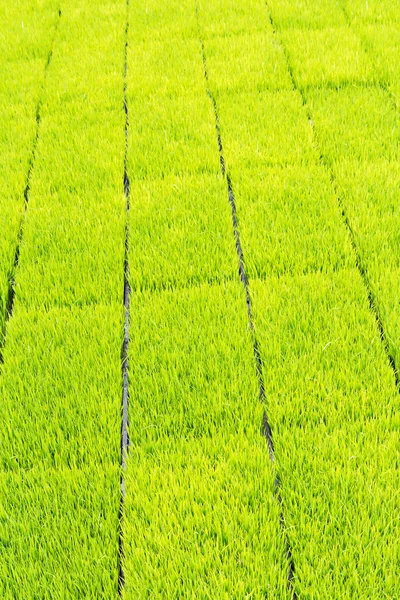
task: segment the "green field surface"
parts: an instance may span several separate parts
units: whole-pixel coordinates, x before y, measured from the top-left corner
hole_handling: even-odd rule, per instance
[[[400,219],[397,208],[400,185],[400,4],[386,0],[170,0],[24,0],[10,5],[3,0],[0,4],[0,232],[0,597],[6,600],[146,599],[395,600],[400,599]]]
[[[5,318],[7,310],[9,282],[14,278],[14,259],[21,221],[24,213],[24,194],[36,136],[36,116],[39,104],[43,99],[43,87],[48,56],[51,49],[58,17],[58,6],[55,0],[40,1],[40,9],[28,0],[15,3],[1,2],[0,15],[3,33],[0,37],[1,69],[0,92],[0,141],[1,145],[0,198],[0,228],[1,232],[0,251],[0,316],[1,344],[4,336]]]

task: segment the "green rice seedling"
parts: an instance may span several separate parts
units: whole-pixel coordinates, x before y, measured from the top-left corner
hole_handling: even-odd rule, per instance
[[[2,59],[0,89],[0,145],[1,159],[0,188],[0,229],[2,233],[0,244],[0,343],[2,346],[10,284],[14,276],[14,258],[18,241],[18,233],[24,210],[24,193],[36,132],[36,113],[39,100],[43,98],[43,85],[46,63],[51,46],[58,17],[57,5],[55,1],[31,2],[23,1],[16,3],[4,3],[0,8],[0,18],[4,34],[0,38],[0,52]]]
[[[268,0],[268,7],[271,11],[272,19],[279,30],[301,29],[306,30],[322,30],[326,28],[341,27],[346,25],[346,20],[345,15],[342,9],[343,0],[302,0],[295,2],[292,0]]]
[[[247,427],[261,426],[261,420],[254,422],[254,407],[257,403],[257,384],[255,376],[251,342],[247,329],[247,319],[244,294],[238,282],[228,282],[216,286],[202,285],[185,289],[153,293],[147,292],[132,295],[131,318],[132,333],[130,346],[132,391],[131,396],[130,431],[131,441],[133,446],[152,440],[210,435],[221,429],[233,434],[245,432]]]
[[[125,561],[126,585],[123,596],[126,600],[141,597],[188,598],[269,598],[290,599],[290,594],[287,588],[287,567],[281,530],[279,526],[279,510],[272,487],[273,478],[267,460],[265,442],[254,427],[252,436],[231,436],[223,429],[213,436],[192,440],[172,439],[156,446],[135,447],[131,451],[128,464],[125,518]]]
[[[247,272],[250,279],[268,277],[272,275],[295,274],[336,271],[354,264],[349,238],[341,220],[336,197],[326,170],[319,166],[290,166],[286,167],[271,167],[262,169],[232,170],[232,177],[238,215],[240,233],[245,257]]]
[[[360,33],[366,44],[380,74],[380,78],[387,84],[392,92],[396,94],[399,89],[398,85],[400,70],[398,58],[400,49],[400,44],[399,40],[400,32],[400,24],[395,25],[375,25],[365,26],[359,29]]]
[[[123,286],[124,227],[123,200],[122,195],[101,199],[96,203],[87,202],[85,196],[74,193],[73,197],[61,196],[64,200],[64,206],[43,202],[37,207],[32,207],[26,220],[25,232],[15,287],[17,299],[24,307],[49,310],[56,306],[82,306],[94,303],[117,303],[121,301]]]
[[[317,164],[319,159],[317,151],[313,144],[313,135],[312,128],[307,120],[305,111],[300,96],[294,92],[282,91],[278,92],[231,94],[221,94],[217,96],[218,103],[221,131],[227,165],[229,169],[234,168],[238,171],[244,169],[263,169],[268,166],[277,165],[283,166],[293,164],[304,165]]]
[[[16,302],[14,315],[8,324],[7,343],[4,350],[4,363],[0,379],[2,438],[0,453],[2,470],[31,469],[38,465],[45,468],[81,468],[88,464],[118,464],[120,452],[120,360],[123,305],[86,307],[78,309],[54,309],[46,313],[33,311],[25,312]]]
[[[344,6],[350,18],[355,22],[365,24],[387,24],[400,23],[400,15],[397,2],[393,2],[390,0],[344,0]]]
[[[376,77],[372,62],[363,47],[360,37],[348,27],[338,27],[312,31],[306,30],[288,30],[281,33],[282,42],[287,49],[290,62],[297,85],[302,88],[317,86],[337,86],[356,83],[373,81]]]
[[[126,477],[127,489],[124,536],[125,550],[126,598],[135,598],[147,594],[168,597],[191,597],[195,594],[205,598],[246,597],[289,597],[286,590],[288,566],[284,554],[284,545],[279,523],[279,506],[274,497],[273,476],[265,440],[260,433],[263,409],[257,398],[258,393],[243,292],[237,282],[215,286],[204,285],[186,290],[136,294],[132,296],[132,333],[130,349],[132,391],[130,402],[130,452]]]
[[[93,118],[97,114],[97,125],[101,124],[100,133],[107,124],[109,115],[104,112],[117,114],[123,124],[123,112],[121,108],[121,100],[123,92],[123,76],[126,9],[124,4],[107,1],[99,3],[81,1],[75,4],[69,0],[64,6],[64,12],[59,30],[59,40],[54,53],[47,85],[46,102],[42,113],[51,115],[64,116],[73,114],[83,118],[90,113]]]
[[[22,470],[17,473],[0,473],[0,542],[2,559],[0,569],[0,595],[5,600],[11,600],[22,596],[26,599],[58,600],[84,598],[95,600],[101,598],[114,599],[118,598],[118,544],[117,531],[119,500],[119,469],[110,467],[100,469],[93,465],[85,470],[70,469],[44,470],[38,467],[28,471]]]
[[[269,29],[269,23],[268,16],[265,10],[265,3],[261,0],[249,0],[245,1],[225,0],[216,0],[212,2],[204,2],[204,0],[199,0],[197,5],[199,17],[201,25],[201,33],[205,40],[213,37],[249,35],[265,32]]]
[[[173,175],[218,173],[219,166],[216,151],[215,128],[212,108],[205,94],[205,85],[202,61],[201,46],[199,39],[186,39],[175,41],[174,37],[155,40],[151,39],[140,42],[142,48],[146,47],[147,60],[143,61],[137,50],[136,32],[139,26],[135,22],[130,30],[128,52],[128,90],[129,120],[132,125],[129,135],[129,175],[131,180],[152,179],[161,179]],[[193,8],[185,9],[189,16],[193,12]],[[168,67],[164,67],[164,61],[168,61]],[[145,27],[141,33],[145,35]],[[151,27],[147,35],[151,35]],[[163,60],[158,59],[164,54]]]
[[[14,60],[17,65],[23,68],[31,60],[33,65],[36,59],[42,60],[50,50],[51,37],[58,15],[58,4],[52,0],[22,0],[17,3],[5,3],[1,5],[0,12],[2,21],[6,29],[4,29],[5,34],[0,38],[0,45],[4,53],[3,57],[5,65]],[[1,82],[2,86],[7,81],[7,85],[11,83],[4,78]],[[18,82],[14,80],[14,89],[18,89]]]
[[[111,120],[103,129],[103,137],[99,136],[98,124],[86,115],[80,118],[65,116],[57,118],[46,115],[43,119],[36,166],[32,181],[29,210],[27,215],[16,283],[16,296],[26,307],[49,308],[58,305],[80,305],[96,302],[118,302],[121,297],[123,272],[124,236],[125,221],[122,172],[123,158],[123,127],[118,128],[118,119],[114,124]],[[57,169],[51,169],[50,165],[58,165]],[[98,142],[92,143],[98,137]]]
[[[344,159],[367,161],[373,161],[382,159],[393,160],[398,159],[398,117],[389,96],[385,90],[373,87],[348,87],[338,90],[315,90],[307,92],[311,115],[314,122],[318,139],[321,145],[322,153],[333,166]]]
[[[344,270],[330,275],[314,274],[303,277],[288,277],[251,283],[256,328],[263,360],[268,408],[275,442],[277,469],[280,474],[283,505],[296,571],[295,587],[299,597],[320,599],[331,598],[396,598],[400,590],[397,577],[400,533],[399,512],[398,434],[400,425],[397,393],[393,376],[372,315],[361,278],[356,270]]]
[[[195,177],[183,177],[171,176],[162,180],[134,181],[131,186],[129,274],[131,287],[135,289],[160,289],[168,287],[181,287],[200,284],[205,281],[212,282],[237,278],[238,261],[234,249],[234,240],[232,230],[232,223],[225,183],[221,176],[200,175]]]
[[[162,39],[153,39],[140,42],[136,41],[136,24],[132,24],[131,43],[129,47],[129,90],[131,97],[131,105],[135,105],[137,96],[159,94],[163,98],[167,96],[179,97],[188,93],[204,95],[204,76],[200,42],[197,38],[183,39],[168,38]]]
[[[191,0],[172,0],[165,5],[157,0],[139,0],[138,2],[130,3],[129,8],[130,33],[133,47],[138,42],[148,42],[150,46],[157,40],[161,40],[198,39],[198,30],[194,6]]]
[[[81,3],[70,7],[60,25],[60,41],[54,52],[48,76],[47,95],[42,108],[40,136],[36,161],[30,184],[30,204],[25,224],[16,283],[16,299],[27,308],[50,309],[55,306],[79,306],[92,303],[118,303],[122,298],[125,214],[125,199],[123,195],[124,129],[124,116],[121,107],[123,88],[123,74],[124,12],[112,4],[104,3],[96,12],[90,4]]]
[[[130,133],[129,156],[129,172],[131,180],[160,179],[174,175],[196,175],[218,173],[219,168],[213,111],[205,93],[195,95],[189,91],[178,98],[165,97],[161,100],[157,93],[147,97],[129,97],[130,121],[135,124]],[[135,75],[131,72],[130,77]]]
[[[41,201],[47,206],[62,205],[64,196],[71,198],[75,195],[81,200],[76,205],[90,206],[95,210],[96,200],[102,201],[107,198],[113,203],[121,200],[123,173],[124,146],[123,119],[114,106],[114,110],[110,111],[103,107],[103,114],[107,121],[99,131],[98,112],[92,106],[85,110],[83,105],[77,102],[71,106],[71,113],[67,109],[63,115],[56,115],[43,114],[41,132],[34,172],[31,181],[31,201],[33,207],[40,206]],[[49,169],[49,164],[54,164],[57,168]],[[68,131],[68,137],[61,134]]]
[[[265,30],[251,34],[245,33],[236,35],[215,37],[206,40],[207,58],[210,85],[213,90],[229,93],[241,91],[246,92],[260,92],[266,90],[290,90],[292,85],[282,48],[275,43],[271,26],[267,24]]]
[[[400,252],[399,223],[397,208],[398,192],[400,181],[400,170],[398,164],[382,161],[361,164],[350,161],[344,161],[336,167],[335,174],[347,213],[352,224],[357,245],[380,312],[390,344],[390,350],[397,363],[399,359],[400,322],[397,316],[399,297],[398,275],[400,268]]]

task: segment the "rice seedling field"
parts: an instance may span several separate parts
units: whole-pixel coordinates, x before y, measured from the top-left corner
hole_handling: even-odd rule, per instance
[[[3,600],[151,599],[400,600],[400,542],[400,5],[394,0],[76,0],[0,0],[0,596]]]

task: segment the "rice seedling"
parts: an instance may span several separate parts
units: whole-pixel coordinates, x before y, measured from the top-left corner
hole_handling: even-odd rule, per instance
[[[160,180],[133,181],[131,187],[130,238],[130,282],[133,289],[150,289],[177,288],[209,282],[220,281],[237,278],[237,260],[233,250],[233,235],[230,235],[231,219],[227,205],[225,185],[221,177],[210,175],[173,176]]]
[[[344,5],[349,15],[355,22],[365,24],[392,24],[400,22],[400,17],[397,3],[387,0],[354,0],[344,0]]]
[[[399,24],[395,25],[382,24],[378,25],[371,25],[357,28],[357,29],[367,45],[369,54],[376,64],[376,68],[380,75],[380,79],[387,85],[392,92],[398,96],[399,88],[398,84],[400,71],[398,60],[400,45],[399,38],[400,28]]]
[[[233,0],[219,0],[208,3],[199,0],[198,4],[196,4],[200,18],[201,32],[204,39],[209,39],[213,37],[227,36],[232,38],[235,36],[256,34],[269,29],[268,16],[266,12],[264,3],[259,0],[248,0],[246,3]],[[186,7],[192,12],[193,4],[186,3]]]
[[[123,63],[120,48],[123,44],[124,14],[120,7],[106,4],[95,12],[90,4],[83,3],[79,6],[70,6],[60,28],[60,41],[54,51],[48,77],[46,99],[42,108],[40,136],[35,167],[31,180],[30,202],[24,229],[24,241],[21,250],[16,286],[16,297],[27,308],[49,309],[55,306],[78,306],[95,302],[111,303],[120,301],[122,292],[124,232],[123,163],[124,146],[123,117],[121,105]],[[99,35],[103,43],[99,51]]]
[[[238,92],[250,92],[254,93],[266,91],[290,90],[292,86],[289,74],[287,70],[281,47],[273,43],[273,33],[267,22],[264,29],[251,34],[245,33],[235,35],[206,38],[208,71],[210,84],[215,93],[224,92],[228,94],[234,94]]]
[[[131,109],[135,107],[139,97],[150,96],[156,93],[163,98],[169,96],[177,98],[190,92],[202,95],[204,91],[203,71],[201,57],[201,47],[198,38],[182,39],[171,36],[164,38],[152,40],[150,45],[148,40],[136,41],[129,49],[129,92],[132,98]]]
[[[396,160],[398,156],[398,124],[399,118],[386,91],[378,87],[360,87],[356,86],[337,90],[322,89],[307,92],[307,97],[321,148],[326,159],[331,165],[335,165],[345,159],[361,161],[373,161],[382,159],[391,160]]]
[[[342,224],[334,191],[327,173],[321,166],[307,166],[267,167],[263,169],[232,170],[232,174],[238,211],[239,224],[249,279],[265,278],[272,275],[295,274],[336,271],[354,265],[349,239]]]
[[[39,598],[46,600],[83,597],[88,598],[116,598],[118,570],[117,538],[115,523],[118,519],[119,489],[119,477],[118,468],[96,469],[92,466],[85,469],[43,469],[37,466],[31,470],[0,474],[0,543],[2,551],[2,559],[0,569],[0,592],[3,599],[8,600],[22,596],[28,600]]]
[[[324,598],[329,597],[370,598],[395,597],[398,592],[397,578],[399,526],[398,469],[398,433],[400,424],[398,412],[398,393],[372,316],[359,272],[345,269],[335,275],[311,274],[305,277],[270,278],[265,282],[252,282],[256,325],[262,351],[270,418],[276,442],[277,467],[281,475],[284,508],[296,570],[296,588],[300,597]]]
[[[98,305],[93,307],[53,309],[48,312],[26,311],[16,305],[14,317],[9,321],[7,343],[4,352],[4,363],[0,383],[2,401],[1,406],[2,431],[1,460],[3,470],[31,469],[37,465],[51,469],[65,467],[80,468],[88,464],[118,464],[119,453],[120,355],[122,323],[122,309],[119,305],[106,307]]]
[[[291,0],[279,0],[279,2],[268,2],[273,20],[280,31],[301,29],[310,32],[318,30],[323,30],[328,27],[342,27],[347,25],[345,15],[342,9],[343,4],[343,0],[324,0],[320,1],[312,0],[300,0],[295,3]]]
[[[236,282],[218,286],[204,285],[186,290],[136,294],[132,298],[132,337],[130,349],[132,392],[130,403],[130,447],[126,483],[125,551],[126,599],[148,594],[164,597],[190,597],[196,593],[205,598],[235,596],[261,598],[267,593],[273,597],[287,598],[287,569],[282,533],[279,526],[279,507],[274,496],[273,477],[264,439],[260,434],[263,408],[257,400],[257,386],[242,290]]]
[[[166,4],[160,3],[159,0],[146,0],[146,4],[142,1],[129,4],[129,16],[131,36],[130,39],[130,47],[132,51],[138,42],[145,42],[161,40],[167,43],[171,40],[197,39],[198,35],[198,31],[195,13],[193,9],[193,4],[188,0],[172,0]],[[150,43],[150,48],[154,43]]]
[[[205,95],[194,94],[188,92],[178,98],[164,96],[162,103],[158,94],[145,97],[136,97],[134,102],[130,101],[130,120],[136,124],[131,133],[129,157],[129,170],[132,179],[160,179],[173,175],[199,175],[209,173],[217,174],[219,167],[215,141],[212,110]]]
[[[295,92],[289,91],[255,93],[249,92],[235,95],[217,95],[220,114],[221,133],[224,140],[227,167],[240,171],[253,168],[257,166],[260,170],[270,166],[300,165],[317,164],[319,157],[313,145],[313,138],[312,129],[307,120],[301,99]]]
[[[319,30],[311,31],[304,29],[296,30],[290,29],[282,32],[282,41],[287,49],[290,62],[296,82],[302,88],[321,86],[338,86],[360,82],[372,82],[376,77],[372,61],[365,51],[360,37],[348,27],[325,28]]]
[[[58,4],[53,0],[48,0],[41,2],[23,2],[4,4],[0,7],[0,17],[5,35],[0,36],[0,51],[2,58],[0,89],[0,145],[2,166],[0,176],[0,229],[2,233],[0,245],[0,346],[2,345],[10,291],[14,275],[14,260],[25,202],[24,193],[27,183],[28,172],[34,146],[37,125],[36,121],[38,105],[43,96],[43,84],[48,56],[50,52],[55,28],[58,17]]]

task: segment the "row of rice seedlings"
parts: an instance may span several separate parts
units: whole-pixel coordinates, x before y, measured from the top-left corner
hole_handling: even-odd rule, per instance
[[[132,33],[128,48],[128,83],[130,128],[128,161],[131,184],[130,239],[130,282],[133,290],[197,285],[205,281],[216,282],[236,278],[237,260],[234,251],[231,220],[216,150],[214,117],[212,108],[206,98],[201,50],[196,27],[196,37],[187,36],[183,29],[175,34],[175,25],[167,27],[168,21],[161,11],[157,36],[153,33],[154,19],[160,9],[157,2],[146,6],[138,4],[131,8]],[[188,6],[179,6],[179,12],[186,15],[186,25],[196,23],[192,12]]]
[[[346,17],[343,11],[343,0],[300,0],[296,2],[292,0],[281,0],[278,2],[268,2],[268,6],[271,11],[271,16],[273,21],[281,32],[292,29],[297,29],[310,32],[309,33],[331,27],[342,27],[347,25]]]
[[[47,0],[43,2],[22,0],[16,3],[3,3],[0,9],[0,18],[5,34],[0,37],[1,71],[0,90],[0,138],[1,160],[0,185],[1,190],[0,203],[0,229],[2,233],[0,244],[0,331],[2,336],[4,331],[10,282],[14,274],[14,258],[18,241],[18,234],[24,210],[24,191],[27,184],[27,176],[36,134],[36,112],[41,96],[46,63],[51,46],[58,14],[58,6],[56,0]]]
[[[227,206],[226,189],[220,176],[211,174],[192,176],[181,173],[160,180],[140,181],[133,181],[131,185],[130,244],[130,281],[132,289],[157,289],[198,285],[203,282],[218,282],[237,278],[237,260],[233,250],[233,238],[230,234],[232,224]]]
[[[390,91],[394,97],[398,109],[400,105],[400,68],[398,58],[400,50],[400,23],[394,23],[392,24],[370,25],[356,29],[359,33],[375,65],[376,69],[380,74],[380,78],[383,83]]]
[[[354,257],[339,210],[335,211],[335,191],[330,183],[328,173],[319,165],[319,150],[313,143],[312,128],[299,94],[294,92],[227,94],[223,89],[223,77],[237,69],[227,60],[222,74],[209,72],[210,82],[215,82],[223,143],[237,203],[239,223],[246,263],[252,276],[267,277],[265,282],[250,280],[256,327],[263,359],[268,411],[275,439],[277,470],[281,476],[284,513],[295,566],[295,588],[300,597],[325,598],[329,597],[368,598],[395,597],[400,593],[396,575],[399,545],[397,448],[396,443],[399,421],[396,411],[398,400],[393,377]],[[336,98],[325,104],[326,138],[330,132],[347,153],[351,142],[359,152],[373,152],[373,143],[364,133],[353,138],[328,115],[340,112]],[[394,134],[388,125],[380,144],[394,151],[389,141]],[[237,11],[238,22],[245,6],[243,1]],[[286,216],[287,224],[276,227],[283,218],[279,208]],[[319,117],[311,113],[318,132]],[[314,97],[331,93],[315,90]],[[260,72],[256,63],[248,73]],[[208,12],[205,4],[200,17]]]
[[[310,274],[306,276],[270,278],[264,283],[257,281],[252,283],[256,323],[265,369],[266,394],[275,443],[277,469],[281,476],[281,489],[289,538],[295,566],[295,586],[299,597],[320,599],[331,598],[396,598],[400,592],[397,574],[400,544],[399,453],[398,436],[400,426],[398,393],[368,302],[363,284],[357,271],[347,269],[333,274]]]
[[[134,294],[132,300],[132,314],[130,424],[131,442],[126,480],[125,526],[124,543],[125,554],[126,598],[137,598],[148,594],[161,597],[190,597],[196,593],[204,598],[247,597],[262,598],[267,593],[274,597],[288,598],[286,579],[287,569],[282,534],[279,525],[279,507],[274,497],[273,477],[265,442],[260,432],[263,408],[257,401],[257,387],[242,291],[236,281],[218,286],[203,285],[184,290]]]
[[[398,296],[397,274],[399,267],[399,251],[398,224],[396,209],[396,198],[399,175],[397,163],[399,154],[399,116],[388,94],[382,89],[374,90],[357,89],[315,94],[310,97],[311,104],[322,148],[336,180],[339,193],[346,210],[367,276],[375,297],[375,301],[381,315],[390,345],[390,351],[399,361],[399,320],[397,316]],[[356,109],[362,107],[362,117]]]
[[[118,542],[121,372],[120,359],[123,324],[124,197],[123,192],[124,120],[122,104],[125,8],[112,2],[64,1],[59,36],[48,73],[46,100],[43,104],[41,130],[18,269],[14,314],[9,323],[0,388],[2,433],[1,454],[3,492],[0,501],[1,560],[0,593],[2,598],[104,598],[118,598]]]
[[[129,175],[131,183],[130,246],[129,267],[132,286],[130,364],[130,446],[127,469],[124,526],[124,547],[125,597],[191,597],[196,594],[203,598],[288,596],[286,579],[288,568],[279,520],[279,507],[274,496],[272,472],[264,439],[261,435],[262,409],[257,400],[258,394],[250,336],[248,332],[245,300],[237,274],[238,265],[226,188],[220,174],[213,109],[206,95],[201,50],[192,3],[172,3],[167,12],[159,2],[146,2],[131,5],[128,63],[129,129]],[[146,59],[136,48],[146,48]],[[168,66],[157,57],[168,56]],[[148,74],[142,61],[153,68]]]
[[[400,24],[400,16],[398,4],[389,0],[370,0],[366,1],[362,0],[343,0],[346,11],[352,20],[361,25],[368,24],[379,25],[377,24],[385,25]]]
[[[270,2],[271,13],[274,23],[278,28],[290,60],[296,82],[302,88],[327,86],[334,87],[357,84],[372,85],[386,84],[390,86],[392,92],[398,97],[400,89],[398,85],[399,73],[398,61],[400,21],[398,7],[388,2],[369,1],[351,2],[340,0],[333,2],[317,2],[313,0],[304,0],[294,3],[290,0],[282,2]]]
[[[365,50],[361,38],[347,25],[339,27],[327,27],[320,30],[310,31],[302,29],[288,29],[282,32],[281,39],[286,48],[296,82],[301,88],[329,86],[334,87],[359,83],[371,83],[378,82],[380,74],[376,69],[371,58]]]
[[[359,26],[380,25],[400,25],[400,16],[397,3],[390,0],[302,0],[295,2],[291,0],[274,0],[270,3],[272,18],[280,31],[292,29],[315,30],[321,30],[332,27],[336,28],[348,25],[348,18]]]
[[[66,4],[63,10],[65,14],[50,68],[45,102],[42,108],[41,132],[35,167],[32,177],[29,211],[27,217],[16,288],[16,298],[27,308],[49,309],[54,306],[81,306],[91,303],[120,303],[123,287],[123,267],[125,214],[123,190],[124,116],[121,107],[125,13],[124,7],[108,2],[99,5],[83,0],[77,4]]]

